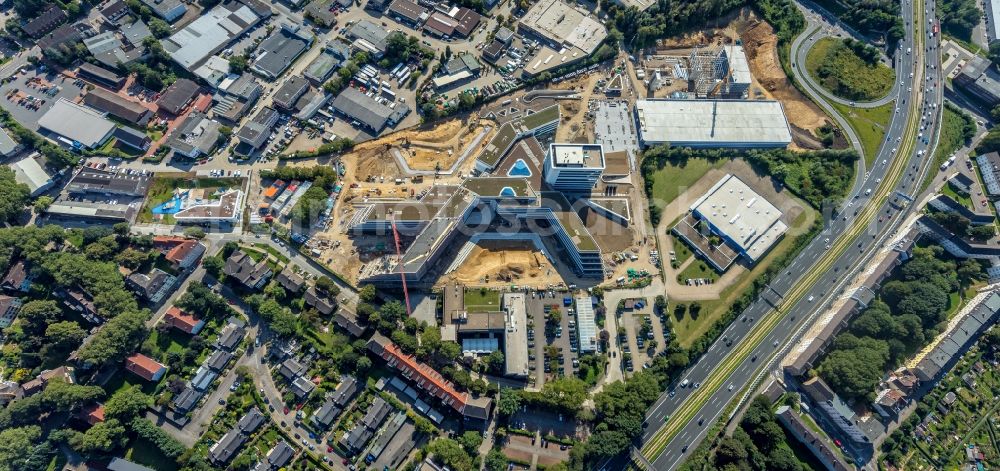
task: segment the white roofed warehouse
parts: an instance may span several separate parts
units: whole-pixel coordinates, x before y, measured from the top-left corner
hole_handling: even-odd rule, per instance
[[[780,240],[789,228],[782,218],[784,213],[736,176],[727,174],[691,205],[689,215],[685,217],[673,228],[673,232],[693,247],[710,263],[721,271],[725,270],[740,256],[746,257],[750,263],[756,263]],[[722,244],[711,244],[708,232],[721,238]]]
[[[677,147],[721,148],[783,148],[792,142],[791,131],[780,102],[769,100],[700,100],[652,99],[648,100],[637,100],[635,105],[636,121],[640,139],[644,146],[667,144]]]

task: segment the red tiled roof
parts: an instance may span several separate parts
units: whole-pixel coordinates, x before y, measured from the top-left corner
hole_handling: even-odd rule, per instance
[[[154,360],[140,353],[136,353],[126,359],[126,369],[131,372],[147,380],[152,380],[156,374],[162,369],[166,367],[165,366]]]
[[[187,313],[176,306],[171,306],[167,311],[163,320],[170,326],[178,329],[187,333],[192,333],[200,321],[191,314]]]
[[[386,342],[383,346],[382,358],[392,366],[401,371],[405,377],[413,381],[421,388],[437,397],[460,413],[463,412],[468,401],[468,394],[458,392],[452,383],[445,379],[435,370],[429,366],[418,361],[414,357],[404,353],[392,342]]]
[[[198,242],[191,240],[186,240],[183,242],[176,245],[167,251],[165,255],[166,260],[178,264],[182,262],[194,248]]]
[[[105,409],[103,404],[94,404],[83,410],[82,415],[84,419],[88,424],[93,425],[105,421]]]

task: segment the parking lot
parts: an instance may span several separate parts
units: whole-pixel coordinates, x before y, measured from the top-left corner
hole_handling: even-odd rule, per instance
[[[23,74],[15,74],[13,80],[0,85],[0,93],[4,97],[0,101],[0,105],[11,114],[13,118],[23,126],[32,130],[38,130],[38,121],[53,105],[60,98],[74,101],[81,96],[84,88],[72,80],[67,80],[65,76],[47,71],[39,73],[32,69]]]
[[[563,306],[563,299],[566,293],[547,291],[543,292],[532,292],[526,301],[530,322],[533,322],[533,328],[529,336],[529,366],[532,370],[531,374],[535,379],[534,387],[541,388],[547,380],[562,376],[575,374],[578,357],[576,340],[575,317],[570,311],[572,306]],[[547,326],[546,305],[550,312],[558,307],[561,318],[558,325]],[[571,328],[570,321],[573,321],[574,327]],[[549,353],[555,354],[549,359]]]
[[[626,372],[631,372],[642,369],[651,358],[663,350],[666,344],[661,318],[653,313],[652,305],[647,300],[640,309],[627,310],[618,318],[620,326],[618,340],[622,350],[624,359],[631,358],[631,363],[623,360],[623,366]],[[620,335],[623,328],[625,339]]]

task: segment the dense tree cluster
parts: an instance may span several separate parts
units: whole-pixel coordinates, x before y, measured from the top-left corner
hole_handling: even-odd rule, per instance
[[[757,396],[750,404],[740,424],[731,437],[722,438],[716,449],[712,468],[727,471],[746,470],[773,471],[798,471],[811,468],[802,464],[795,455],[790,446],[785,433],[772,411],[770,402],[763,396]]]
[[[873,399],[876,385],[887,369],[897,365],[936,336],[949,306],[949,294],[967,286],[974,281],[985,278],[982,267],[975,260],[966,260],[959,263],[945,257],[941,246],[914,247],[912,257],[894,273],[894,278],[883,285],[878,299],[851,321],[848,331],[837,336],[830,351],[819,365],[819,373],[837,392],[846,397]]]
[[[18,216],[22,214],[30,198],[30,190],[26,184],[16,182],[14,172],[10,167],[4,166],[0,168],[0,223],[4,222],[13,223]]]
[[[87,386],[70,383],[57,379],[49,382],[41,392],[18,400],[13,402],[5,409],[0,410],[0,429],[38,423],[40,418],[46,415],[56,413],[64,413],[82,405],[102,398],[105,393],[103,389],[97,386]]]
[[[937,16],[940,20],[942,30],[960,39],[967,41],[971,41],[972,31],[979,23],[981,12],[975,0],[937,0]]]

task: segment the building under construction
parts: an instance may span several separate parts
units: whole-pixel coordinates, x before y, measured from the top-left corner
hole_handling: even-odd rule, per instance
[[[751,76],[746,55],[740,43],[734,45],[724,46],[717,49],[696,49],[689,55],[687,76],[689,81],[689,90],[694,92],[697,98],[717,98],[740,99],[746,97],[751,83]]]

